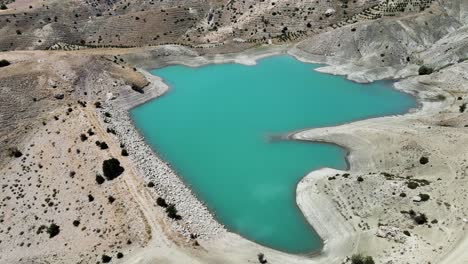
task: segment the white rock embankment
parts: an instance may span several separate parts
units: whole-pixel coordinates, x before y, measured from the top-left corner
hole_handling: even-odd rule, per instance
[[[157,77],[145,73],[146,77],[152,82],[149,86],[145,88],[145,94],[140,94],[128,88],[129,92],[119,95],[117,99],[113,100],[109,100],[103,104],[102,113],[109,112],[112,118],[107,118],[103,123],[109,128],[114,130],[120,141],[124,145],[137,169],[139,170],[145,181],[154,183],[154,198],[161,197],[165,199],[167,203],[171,203],[175,204],[179,214],[182,216],[182,220],[172,222],[175,230],[188,237],[192,234],[197,234],[202,239],[212,238],[226,231],[224,227],[216,221],[205,205],[201,203],[170,167],[168,163],[164,162],[146,143],[144,139],[135,127],[129,114],[129,109],[147,101],[162,95],[169,88]]]

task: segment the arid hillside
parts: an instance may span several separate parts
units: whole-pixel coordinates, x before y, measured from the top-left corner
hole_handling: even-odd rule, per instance
[[[260,1],[254,0],[239,1],[233,0],[209,0],[201,1],[193,0],[175,1],[167,0],[155,1],[137,0],[133,1],[123,0],[96,1],[66,0],[61,1],[53,0],[18,0],[14,1],[4,1],[3,10],[0,11],[0,50],[36,49],[63,48],[63,44],[74,45],[66,48],[80,48],[76,46],[100,47],[104,46],[119,47],[141,47],[171,43],[207,47],[235,42],[239,45],[249,47],[248,43],[277,42],[285,42],[298,39],[334,28],[364,20],[375,19],[385,16],[392,16],[402,13],[417,12],[429,7],[433,0],[410,1],[406,0],[383,1],[379,0],[314,0],[283,1],[265,0]]]

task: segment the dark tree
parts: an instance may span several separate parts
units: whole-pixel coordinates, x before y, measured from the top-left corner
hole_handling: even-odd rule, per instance
[[[165,207],[164,208],[168,207],[168,205],[165,200],[164,198],[158,197],[156,201],[157,205],[161,207]]]
[[[47,228],[47,233],[48,233],[50,238],[53,238],[54,237],[60,233],[60,227],[57,225],[53,223]]]
[[[112,259],[112,257],[106,255],[102,255],[102,259],[101,257],[103,263],[109,263]]]
[[[124,168],[120,166],[120,162],[116,159],[114,158],[110,158],[112,159],[106,160],[103,163],[103,169],[104,177],[108,180],[112,180],[116,178],[121,175],[124,171]]]
[[[98,174],[97,176],[96,174],[96,181],[100,186],[103,182],[104,183],[105,180],[103,176],[102,178],[102,176]]]
[[[354,254],[351,258],[351,263],[354,264],[376,264],[371,256],[365,256],[362,254]]]
[[[9,66],[11,63],[8,61],[4,59],[0,60],[0,68],[3,67]]]
[[[166,212],[168,216],[169,217],[176,220],[180,220],[182,216],[178,215],[178,212],[174,204],[171,204],[167,206],[166,211]]]
[[[262,253],[260,253],[257,255],[259,263],[266,264],[264,263],[268,263],[268,261],[266,259],[264,254]]]
[[[428,163],[429,161],[430,160],[426,157],[421,157],[420,160],[420,164],[424,165]]]
[[[10,156],[13,157],[18,158],[22,156],[23,155],[22,152],[21,152],[15,147],[11,148],[10,147],[9,153],[10,151]]]
[[[433,69],[424,65],[420,67],[418,71],[419,75],[428,75],[432,73],[433,73]]]

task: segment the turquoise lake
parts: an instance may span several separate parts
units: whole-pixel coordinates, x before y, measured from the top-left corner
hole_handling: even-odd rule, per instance
[[[321,249],[322,241],[303,216],[296,203],[295,192],[297,183],[311,171],[325,167],[346,169],[346,151],[336,145],[293,141],[274,141],[271,137],[307,128],[330,126],[366,118],[406,113],[411,108],[418,107],[415,99],[411,96],[393,89],[390,82],[377,82],[369,84],[360,84],[349,81],[343,77],[324,74],[313,70],[321,65],[303,63],[290,56],[275,56],[259,60],[257,66],[248,66],[237,64],[215,64],[194,68],[176,65],[153,70],[152,74],[162,77],[171,88],[164,96],[132,109],[131,114],[133,121],[146,140],[161,157],[170,163],[172,167],[192,189],[199,199],[206,203],[217,219],[231,231],[260,244],[289,253],[310,253]]]

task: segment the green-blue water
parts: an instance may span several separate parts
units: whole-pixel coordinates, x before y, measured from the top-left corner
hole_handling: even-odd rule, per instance
[[[364,118],[404,113],[417,104],[411,96],[390,88],[390,83],[378,82],[364,85],[351,82],[342,77],[324,74],[313,71],[318,65],[302,63],[289,56],[276,56],[260,60],[256,66],[233,64],[210,65],[197,68],[182,66],[171,66],[151,71],[155,75],[162,77],[171,89],[166,95],[135,108],[131,112],[134,122],[147,141],[178,173],[223,224],[230,230],[258,243],[280,250],[292,253],[307,253],[321,249],[321,240],[304,218],[295,201],[295,188],[300,179],[313,170],[325,167],[346,169],[345,150],[334,145],[286,141],[270,141],[270,136],[311,127],[329,126]]]

